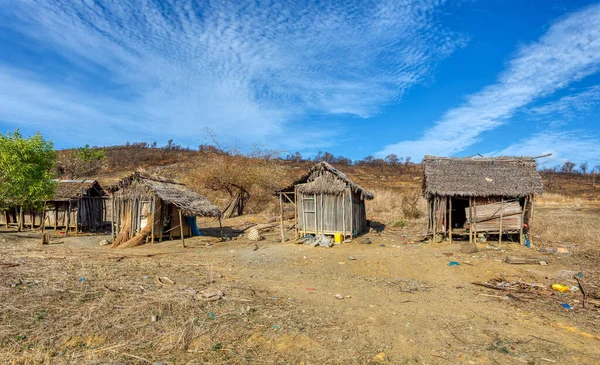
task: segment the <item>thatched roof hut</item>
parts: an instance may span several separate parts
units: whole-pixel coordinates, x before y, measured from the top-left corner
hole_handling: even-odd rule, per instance
[[[96,180],[54,180],[57,182],[52,201],[67,201],[90,196],[106,196],[107,194]]]
[[[106,220],[106,205],[107,193],[96,180],[84,179],[82,180],[53,180],[57,183],[53,196],[45,205],[46,209],[28,209],[24,210],[23,225],[33,227],[37,226],[52,227],[56,230],[63,227],[67,232],[71,229],[86,231],[100,230]],[[17,208],[12,208],[4,216],[0,217],[0,224],[14,224],[18,223]]]
[[[537,170],[537,165],[535,159],[524,157],[469,158],[469,159],[426,156],[423,161],[424,178],[423,183],[423,190],[426,196],[435,195],[473,197],[503,196],[508,197],[524,197],[531,194],[542,194],[543,186],[541,177]]]
[[[370,200],[374,198],[373,193],[354,182],[343,173],[326,162],[319,162],[312,166],[307,173],[286,187],[276,192],[280,197],[280,204],[288,202],[293,203],[295,210],[295,220],[296,234],[324,234],[331,235],[339,232],[344,236],[354,237],[364,231],[367,227],[365,200]],[[283,228],[283,207],[281,220],[282,228],[282,240],[285,239]]]
[[[184,237],[200,234],[196,226],[196,217],[218,217],[220,222],[221,213],[220,209],[203,196],[188,189],[185,185],[164,177],[154,176],[138,171],[127,177],[110,187],[109,191],[113,197],[113,225],[114,229],[113,236],[118,233],[113,245],[121,247],[131,247],[142,243],[143,238],[149,237],[154,242],[155,236],[162,240],[167,233],[169,238],[180,237],[185,246]]]
[[[290,192],[294,191],[296,185],[300,191],[306,194],[328,194],[333,195],[343,193],[346,188],[350,188],[355,193],[360,194],[361,198],[367,200],[372,200],[374,197],[373,193],[354,182],[343,173],[335,168],[327,162],[320,162],[313,165],[308,172],[285,188],[277,192]]]
[[[184,216],[193,216],[216,217],[220,216],[221,212],[219,208],[211,203],[207,198],[190,190],[183,184],[167,178],[145,174],[141,172],[135,172],[109,188],[110,193],[114,194],[121,190],[121,197],[132,196],[138,198],[150,197],[154,194],[166,203],[172,204],[181,210]]]
[[[423,161],[423,194],[428,199],[429,221],[429,233],[448,235],[451,240],[452,234],[469,234],[470,239],[479,232],[498,234],[501,240],[504,233],[520,233],[523,237],[523,227],[529,227],[533,219],[533,209],[534,195],[543,193],[543,185],[534,157],[508,157],[454,158],[426,156]]]

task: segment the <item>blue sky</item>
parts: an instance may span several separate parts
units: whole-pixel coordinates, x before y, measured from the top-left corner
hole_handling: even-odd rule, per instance
[[[440,0],[225,1],[149,0],[144,1],[0,0],[0,132],[19,128],[26,134],[39,130],[60,148],[84,145],[108,145],[139,141],[165,143],[169,138],[193,148],[206,141],[208,127],[226,144],[244,149],[256,144],[311,156],[321,150],[359,160],[367,155],[384,156],[391,153],[419,160],[426,154],[456,156],[483,155],[535,155],[554,153],[543,163],[553,165],[567,160],[600,165],[600,3],[584,1],[510,1],[482,0],[445,2]]]

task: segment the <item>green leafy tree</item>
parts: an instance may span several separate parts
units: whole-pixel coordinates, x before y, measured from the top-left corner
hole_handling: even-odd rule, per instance
[[[18,129],[13,133],[0,134],[0,207],[5,209],[9,207],[19,207],[19,229],[22,229],[22,207],[33,208],[39,207],[53,195],[55,186],[53,173],[56,160],[56,155],[52,141],[46,141],[39,132],[30,138],[23,138]]]
[[[74,179],[87,176],[96,172],[102,167],[102,163],[105,161],[106,155],[104,150],[95,148],[90,148],[88,144],[84,146],[76,149],[61,151],[60,152],[57,163],[57,169],[59,174],[67,178]]]

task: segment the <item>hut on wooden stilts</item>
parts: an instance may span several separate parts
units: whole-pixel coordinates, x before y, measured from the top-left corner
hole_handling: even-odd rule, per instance
[[[281,229],[282,241],[285,241],[285,234],[283,226],[283,203],[291,203],[294,207],[294,216],[296,231],[296,235],[317,234],[332,235],[336,233],[342,233],[343,237],[354,237],[366,230],[368,225],[366,215],[365,200],[370,200],[374,198],[373,194],[351,180],[344,174],[326,162],[321,162],[316,164],[303,176],[284,189],[277,191],[280,201]]]
[[[534,157],[452,158],[426,156],[423,161],[423,193],[428,203],[428,234],[438,241],[447,236],[452,242],[453,236],[469,236],[469,241],[474,242],[480,233],[498,235],[500,243],[504,234],[519,234],[521,242],[524,242],[524,227],[528,230],[533,222],[534,204],[534,195],[543,193],[543,185]]]
[[[96,180],[56,180],[57,185],[52,199],[45,202],[44,207],[39,209],[23,209],[22,227],[39,227],[59,229],[81,231],[93,231],[102,229],[103,225],[106,220],[106,208],[107,194]],[[15,207],[7,210],[4,214],[0,215],[0,224],[8,225],[18,225],[20,209]]]
[[[221,212],[219,208],[209,202],[207,198],[188,189],[185,185],[166,178],[148,175],[140,172],[136,172],[108,189],[112,196],[112,207],[113,247],[128,248],[151,241],[177,238],[181,239],[183,247],[185,247],[185,238],[200,234],[196,225],[196,216],[221,218]]]

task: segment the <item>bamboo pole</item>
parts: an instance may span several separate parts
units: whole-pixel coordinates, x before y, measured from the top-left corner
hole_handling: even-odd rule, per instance
[[[185,244],[184,234],[183,229],[183,225],[181,209],[178,209],[179,217],[179,222],[181,238],[182,246],[184,248],[186,247]]]
[[[284,220],[283,211],[283,203],[282,198],[283,200],[282,193],[279,193],[280,217],[280,222],[281,238],[281,242],[283,243],[285,242],[284,225],[283,218]]]
[[[449,234],[449,239],[451,245],[452,243],[452,202],[452,197],[450,196],[448,197],[449,205],[449,214],[448,218]]]

